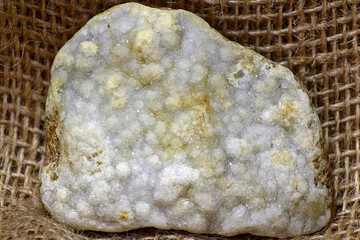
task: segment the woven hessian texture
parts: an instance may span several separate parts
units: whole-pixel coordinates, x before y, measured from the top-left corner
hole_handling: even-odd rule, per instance
[[[360,61],[359,57],[360,31],[360,2],[355,0],[329,1],[314,0],[310,1],[301,0],[295,1],[246,0],[242,1],[194,0],[147,0],[142,2],[147,5],[158,7],[181,8],[191,11],[203,18],[226,37],[258,52],[266,57],[289,67],[308,90],[314,105],[322,123],[324,137],[333,176],[335,213],[332,222],[322,231],[307,237],[311,239],[360,239]],[[207,239],[215,236],[201,236],[178,231],[163,231],[152,229],[138,230],[120,234],[100,234],[92,232],[75,232],[63,225],[58,223],[47,215],[39,201],[39,173],[44,157],[44,109],[50,77],[50,68],[55,55],[61,46],[94,15],[124,1],[64,0],[59,1],[31,0],[0,0],[0,237],[7,239],[68,239],[111,238],[130,237],[134,239]],[[253,239],[252,235],[245,235],[236,237],[242,239]]]

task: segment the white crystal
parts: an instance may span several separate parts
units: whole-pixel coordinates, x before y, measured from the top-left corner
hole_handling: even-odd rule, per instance
[[[197,233],[213,233],[230,236],[241,233],[285,237],[313,232],[325,226],[330,218],[330,196],[323,173],[325,160],[322,156],[320,123],[307,96],[289,70],[223,37],[197,16],[182,10],[177,11],[153,9],[133,3],[115,7],[93,18],[58,52],[52,67],[52,76],[46,109],[47,123],[47,148],[48,160],[41,174],[42,183],[41,192],[44,205],[55,218],[75,228],[105,231],[122,231],[151,226],[164,229],[181,229]]]

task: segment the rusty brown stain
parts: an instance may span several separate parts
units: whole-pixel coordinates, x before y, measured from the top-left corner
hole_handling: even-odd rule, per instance
[[[130,218],[130,213],[127,211],[121,211],[119,214],[120,219],[123,221],[128,221]]]
[[[96,173],[101,172],[101,169],[97,169],[91,172],[90,173],[89,175],[92,176]]]
[[[58,175],[54,172],[53,171],[50,177],[50,181],[56,181],[58,179]]]
[[[321,185],[326,187],[331,190],[330,173],[330,165],[327,158],[326,159],[327,154],[325,152],[325,145],[323,140],[321,137],[314,145],[320,149],[321,149],[322,153],[321,155],[317,155],[312,161],[317,172],[315,176],[314,177],[314,181],[316,186],[320,186]]]
[[[94,153],[85,156],[88,161],[90,161],[93,159],[91,158],[96,158],[97,157],[104,152],[103,151],[102,149],[101,149],[96,152],[92,152]]]
[[[46,132],[45,138],[46,142],[46,159],[45,166],[46,166],[50,163],[55,163],[56,167],[57,166],[59,161],[60,155],[60,143],[58,135],[57,137],[56,129],[58,128],[59,114],[58,110],[54,110],[55,114],[46,118],[46,122],[45,126]]]
[[[45,152],[46,156],[45,160],[44,165],[45,166],[51,165],[48,169],[47,173],[53,172],[51,177],[51,181],[55,181],[58,177],[53,171],[56,169],[60,162],[61,148],[62,148],[60,140],[57,131],[61,133],[61,129],[59,126],[60,122],[59,111],[58,109],[53,109],[54,114],[49,116],[46,116],[46,120],[45,127],[46,133],[45,137],[46,145]]]
[[[92,153],[92,155],[90,156],[86,156],[89,157],[89,159],[97,157],[102,153],[103,153],[103,150],[99,150],[99,151]]]
[[[141,46],[136,46],[135,50],[136,52],[135,56],[137,60],[142,61],[140,62],[145,63],[146,61],[146,60],[143,54],[143,50],[142,50]]]

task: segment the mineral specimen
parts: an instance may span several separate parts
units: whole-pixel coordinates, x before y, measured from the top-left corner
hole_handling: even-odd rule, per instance
[[[75,228],[104,231],[122,231],[151,226],[162,229],[181,229],[196,233],[212,233],[231,236],[240,233],[284,237],[314,232],[325,226],[330,218],[331,197],[327,186],[326,165],[321,146],[321,126],[307,95],[289,70],[223,37],[197,16],[182,10],[160,10],[132,3],[115,7],[91,19],[58,53],[53,64],[46,109],[47,160],[41,174],[42,185],[41,192],[44,206],[56,219]]]

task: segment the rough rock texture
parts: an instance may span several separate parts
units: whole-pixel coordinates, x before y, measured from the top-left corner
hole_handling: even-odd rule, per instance
[[[327,177],[323,174],[327,163],[322,156],[320,124],[307,95],[289,70],[237,44],[227,40],[196,16],[184,11],[159,10],[132,3],[115,7],[93,18],[58,52],[52,68],[52,76],[46,109],[47,123],[47,162],[42,172],[42,199],[46,208],[57,219],[75,228],[108,231],[121,231],[150,226],[165,229],[181,229],[197,233],[213,233],[225,235],[235,235],[241,233],[285,237],[313,232],[322,228],[329,221],[331,197],[326,185]]]

